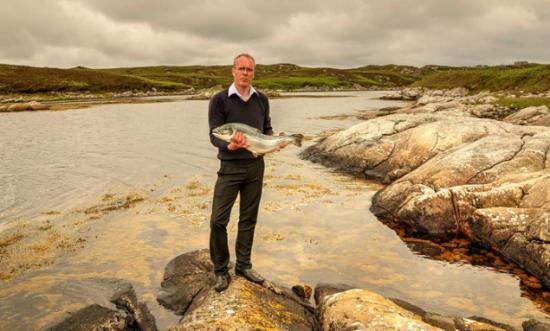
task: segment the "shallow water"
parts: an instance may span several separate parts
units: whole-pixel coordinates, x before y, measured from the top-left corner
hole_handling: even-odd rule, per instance
[[[207,101],[179,101],[166,103],[97,106],[89,109],[61,112],[15,113],[2,114],[0,125],[2,152],[0,188],[5,193],[0,203],[0,240],[12,239],[6,249],[12,256],[1,260],[14,269],[14,278],[0,282],[0,330],[23,330],[44,328],[64,316],[64,311],[75,310],[91,302],[108,303],[106,289],[89,278],[122,278],[130,281],[153,312],[162,330],[179,319],[154,301],[166,263],[183,252],[207,247],[210,203],[218,163],[207,136]],[[432,260],[412,252],[393,231],[381,223],[369,212],[370,200],[380,185],[339,174],[296,157],[299,149],[292,146],[266,158],[266,177],[259,224],[256,233],[253,260],[255,268],[273,281],[289,286],[296,284],[341,283],[368,288],[386,296],[401,298],[430,311],[463,316],[477,315],[518,326],[523,320],[533,317],[540,319],[548,318],[541,307],[524,297],[515,276],[486,267]],[[335,128],[344,128],[358,122],[355,118],[333,116],[393,105],[397,103],[372,99],[384,92],[345,92],[346,98],[285,98],[272,100],[272,118],[275,130],[300,132],[313,136]],[[237,211],[229,228],[231,248],[235,234]]]

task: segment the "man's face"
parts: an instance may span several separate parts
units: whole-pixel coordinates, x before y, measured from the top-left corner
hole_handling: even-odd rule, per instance
[[[242,88],[248,88],[251,84],[252,79],[253,81],[254,75],[255,63],[250,59],[246,57],[239,57],[235,63],[232,69],[232,73],[234,80],[234,84]]]

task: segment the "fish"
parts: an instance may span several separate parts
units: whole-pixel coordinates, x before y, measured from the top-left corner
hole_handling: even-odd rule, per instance
[[[236,133],[240,132],[244,134],[249,145],[246,149],[250,151],[254,156],[270,153],[279,150],[279,145],[284,144],[293,144],[301,148],[303,138],[303,134],[282,134],[277,136],[267,135],[263,134],[260,130],[242,123],[226,123],[212,130],[212,134],[216,137],[227,142],[232,142]]]

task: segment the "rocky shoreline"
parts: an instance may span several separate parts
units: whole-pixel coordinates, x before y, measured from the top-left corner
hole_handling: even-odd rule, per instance
[[[218,293],[213,289],[214,279],[208,250],[199,250],[182,254],[168,263],[157,299],[159,303],[183,317],[169,330],[214,330],[237,331],[258,330],[320,330],[327,331],[360,330],[518,330],[517,328],[474,316],[468,318],[442,315],[426,311],[402,300],[385,298],[366,289],[355,289],[345,285],[318,284],[315,289],[315,306],[310,302],[306,292],[295,290],[304,287],[283,288],[267,280],[261,285],[249,282],[231,272],[232,282],[226,291]],[[115,307],[106,307],[100,304],[93,304],[80,309],[48,329],[52,331],[73,330],[157,330],[154,318],[145,304],[139,302],[131,284],[122,280],[96,279],[88,281],[110,286],[109,302]],[[527,320],[522,325],[524,331],[548,330],[550,324],[534,320]]]
[[[178,98],[189,100],[208,100],[216,93],[224,88],[220,86],[204,89],[196,89],[192,88],[178,92],[164,92],[155,90],[145,91],[129,91],[114,93],[99,94],[89,93],[53,93],[42,95],[0,95],[0,113],[28,111],[38,111],[49,110],[53,111],[85,108],[93,105],[121,103],[137,103],[168,102]],[[351,89],[320,87],[311,87],[307,86],[303,88],[290,91],[274,90],[261,90],[271,98],[276,98],[283,97],[281,93],[286,92],[302,92],[306,93],[313,92],[336,92],[349,91],[380,90],[379,88],[364,88],[359,86],[355,86]]]
[[[302,157],[360,176],[377,180],[388,185],[373,197],[371,211],[386,223],[406,224],[413,233],[439,241],[444,241],[457,235],[464,235],[472,241],[494,250],[508,260],[517,264],[540,279],[543,287],[550,288],[550,139],[550,113],[547,107],[530,107],[503,117],[502,110],[492,104],[495,96],[488,93],[468,96],[466,90],[432,91],[418,90],[399,93],[417,99],[412,105],[386,113],[328,137],[302,153]]]

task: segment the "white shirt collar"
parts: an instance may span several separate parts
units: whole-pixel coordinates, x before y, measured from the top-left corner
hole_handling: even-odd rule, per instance
[[[228,96],[230,96],[234,94],[237,94],[244,102],[244,98],[243,97],[237,90],[234,83],[232,83],[228,91]],[[257,92],[254,88],[255,87],[250,86],[250,89],[248,97],[245,99],[248,100],[254,93],[258,93]]]

